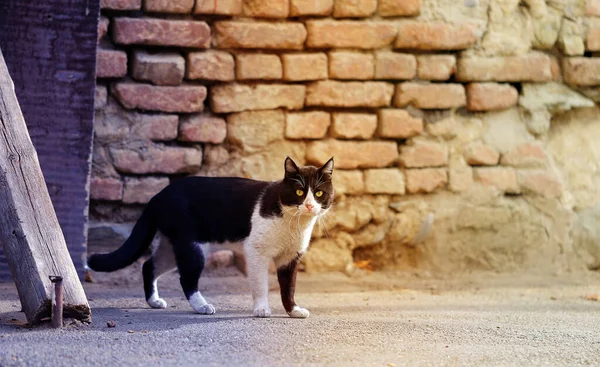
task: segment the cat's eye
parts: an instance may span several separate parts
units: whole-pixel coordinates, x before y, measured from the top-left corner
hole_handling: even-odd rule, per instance
[[[298,196],[302,196],[304,195],[304,191],[299,189],[297,191],[296,189],[296,193]]]
[[[315,194],[316,197],[321,197],[323,195],[323,191],[317,191]]]

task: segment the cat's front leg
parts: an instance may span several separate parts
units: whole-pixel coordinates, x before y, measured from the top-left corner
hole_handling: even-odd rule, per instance
[[[245,247],[247,266],[248,278],[249,280],[253,298],[253,315],[257,317],[271,317],[271,311],[268,300],[268,272],[270,260],[269,258],[259,253],[256,248],[252,243],[247,243]]]
[[[291,262],[290,263],[279,268],[277,272],[283,306],[290,317],[297,318],[307,318],[310,313],[307,309],[300,307],[296,304],[294,299],[296,279],[297,267],[300,259],[300,255]]]

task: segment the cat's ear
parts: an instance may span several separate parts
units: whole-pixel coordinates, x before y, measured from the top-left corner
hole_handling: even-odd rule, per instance
[[[334,167],[334,159],[332,156],[319,170],[330,175],[332,175],[332,174]]]
[[[285,160],[285,176],[287,177],[295,175],[299,173],[299,169],[295,162],[288,156]]]

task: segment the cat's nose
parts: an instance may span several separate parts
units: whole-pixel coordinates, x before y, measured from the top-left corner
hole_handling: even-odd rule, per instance
[[[309,203],[306,203],[305,205],[309,212],[310,211],[311,211],[313,207],[313,205]]]

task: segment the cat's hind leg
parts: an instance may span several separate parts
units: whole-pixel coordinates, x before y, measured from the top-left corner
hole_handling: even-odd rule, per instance
[[[180,275],[180,283],[185,296],[196,313],[210,315],[216,312],[214,306],[208,303],[204,298],[198,288],[198,281],[205,265],[206,260],[200,244],[192,241],[181,241],[174,244],[175,254],[177,265]]]
[[[159,277],[176,269],[176,265],[175,258],[171,244],[167,237],[163,235],[159,232],[155,240],[156,245],[151,258],[146,261],[143,266],[143,274],[145,295],[148,305],[153,308],[163,309],[167,307],[167,302],[159,296],[157,284]]]

